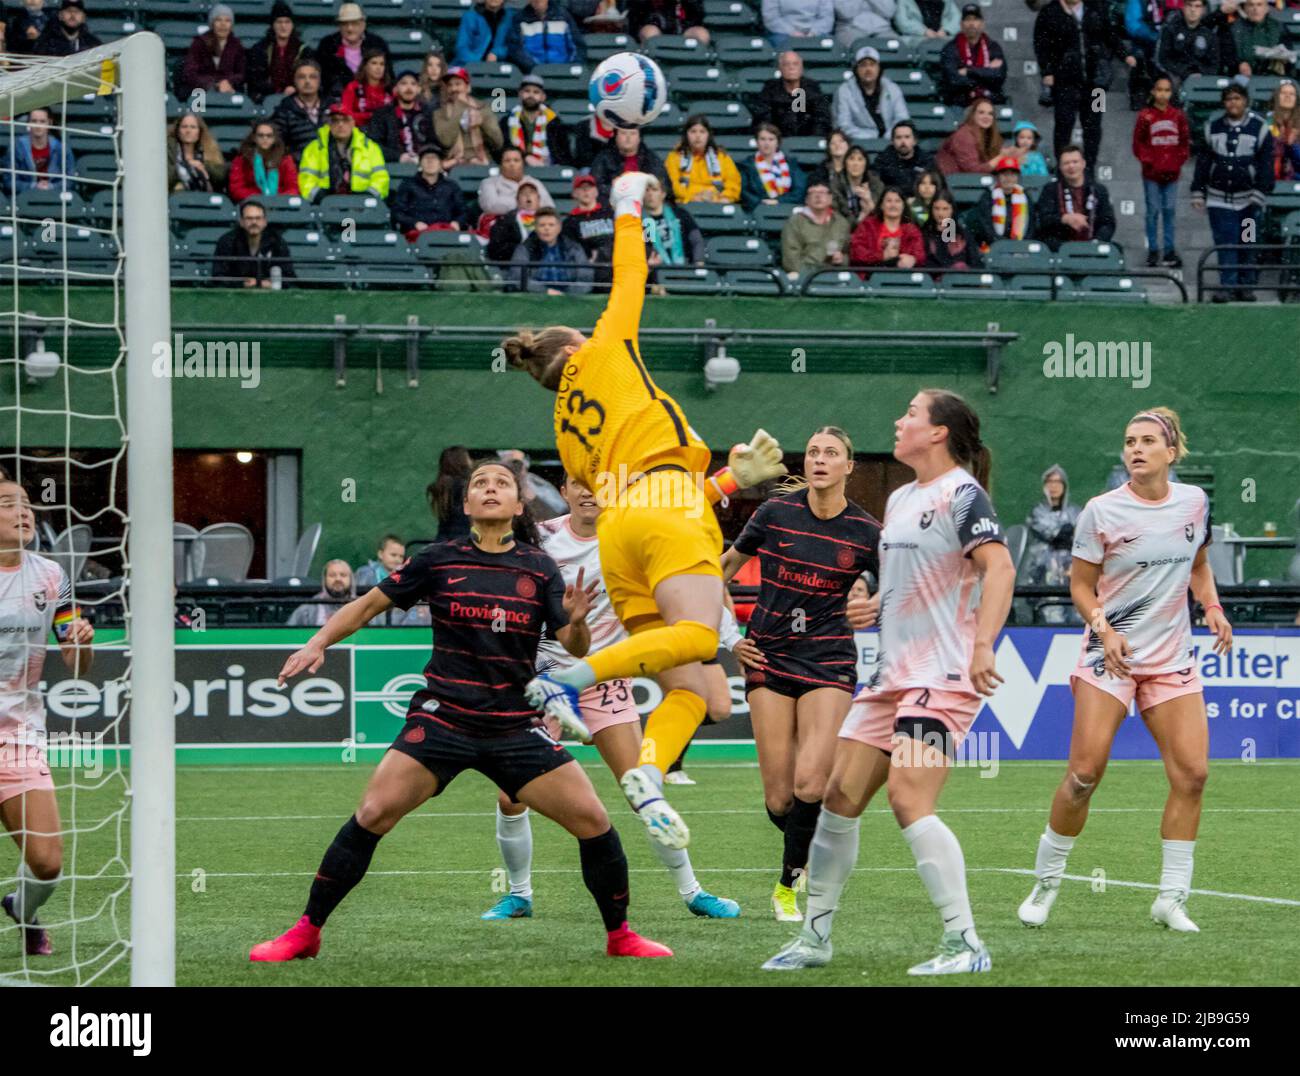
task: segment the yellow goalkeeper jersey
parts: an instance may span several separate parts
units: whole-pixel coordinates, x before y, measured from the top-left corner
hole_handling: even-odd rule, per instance
[[[688,423],[678,403],[654,383],[639,353],[638,335],[648,273],[642,224],[637,216],[623,215],[616,219],[612,269],[613,281],[607,306],[589,340],[570,359],[563,372],[556,399],[555,416],[556,443],[565,468],[599,496],[621,490],[632,474],[672,463],[704,479],[712,454]]]

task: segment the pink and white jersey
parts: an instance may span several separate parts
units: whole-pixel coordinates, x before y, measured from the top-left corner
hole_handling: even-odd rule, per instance
[[[880,543],[880,648],[877,668],[864,690],[890,692],[914,687],[972,693],[969,672],[976,629],[979,573],[969,554],[978,546],[987,542],[1005,543],[1002,529],[987,493],[965,469],[957,467],[924,484],[912,482],[896,490],[888,500]]]
[[[1192,661],[1192,642],[1188,595],[1192,563],[1200,548],[1210,542],[1211,522],[1208,495],[1198,487],[1171,481],[1168,495],[1159,502],[1140,499],[1127,484],[1090,500],[1077,519],[1072,553],[1075,558],[1103,566],[1097,592],[1108,624],[1125,635],[1133,651],[1129,663],[1134,675],[1152,675],[1187,667]],[[1086,628],[1080,664],[1102,664],[1102,643]]]
[[[65,572],[57,563],[34,553],[24,552],[19,566],[8,568],[0,567],[0,744],[40,745],[45,729],[45,710],[40,688],[44,660],[56,611],[71,604],[71,591]]]
[[[593,653],[626,637],[626,632],[612,608],[603,583],[597,537],[583,538],[572,531],[569,514],[538,523],[542,548],[559,566],[566,586],[574,583],[580,569],[584,575],[584,587],[598,581],[601,586],[587,618],[591,639],[589,652]],[[578,661],[554,638],[544,634],[537,652],[537,669],[542,672],[557,671],[570,667]]]

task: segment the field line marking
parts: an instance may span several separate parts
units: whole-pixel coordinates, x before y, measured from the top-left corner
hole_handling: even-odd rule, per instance
[[[1300,900],[1284,898],[1267,897],[1194,888],[1188,891],[1192,895],[1209,896],[1253,902],[1300,907]],[[1159,884],[1117,880],[1105,878],[1103,885],[1130,888],[1156,890],[1160,889]],[[968,868],[973,871],[1034,876],[1035,870],[1023,868]],[[1095,883],[1102,880],[1089,876],[1065,874],[1063,878],[1073,881]]]

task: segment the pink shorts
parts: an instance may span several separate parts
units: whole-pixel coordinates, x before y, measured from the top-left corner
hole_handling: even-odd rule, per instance
[[[617,725],[639,722],[640,717],[633,698],[631,681],[626,679],[618,679],[597,684],[585,689],[580,696],[580,712],[584,722],[593,736],[606,728]],[[543,722],[553,739],[560,739],[559,723],[548,716]]]
[[[0,803],[30,791],[42,790],[53,791],[55,787],[47,760],[40,748],[6,743],[0,745]]]
[[[896,721],[905,718],[928,718],[940,721],[950,733],[954,750],[968,733],[983,701],[978,695],[939,689],[907,688],[894,691],[863,692],[853,703],[839,733],[840,737],[857,741],[892,753]]]
[[[1203,692],[1202,684],[1194,664],[1182,670],[1147,675],[1136,674],[1123,678],[1114,677],[1103,671],[1099,676],[1091,664],[1077,666],[1070,678],[1072,694],[1077,694],[1076,682],[1088,683],[1120,700],[1126,709],[1136,701],[1137,711],[1144,712],[1171,699],[1184,695]]]

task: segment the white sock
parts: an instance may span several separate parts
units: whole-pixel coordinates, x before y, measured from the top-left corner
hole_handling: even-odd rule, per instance
[[[531,876],[532,840],[530,820],[530,813],[527,809],[521,814],[513,816],[505,815],[498,804],[496,814],[496,837],[506,869],[510,884],[510,894],[528,899],[532,899]]]
[[[1048,825],[1040,838],[1036,857],[1035,874],[1039,881],[1055,881],[1059,883],[1065,872],[1067,858],[1077,838],[1058,834]]]
[[[937,816],[929,815],[916,821],[902,831],[910,846],[916,860],[918,872],[943,920],[945,933],[968,931],[974,925],[967,892],[964,859],[961,847],[955,835]]]
[[[1193,866],[1193,860],[1195,841],[1173,840],[1162,840],[1162,869],[1159,892],[1160,896],[1181,896],[1185,899],[1190,892]]]
[[[35,919],[37,910],[48,900],[61,880],[61,876],[51,880],[40,880],[33,875],[25,861],[19,863],[15,908],[23,922],[30,924]]]
[[[688,854],[685,849],[675,849],[667,847],[650,838],[650,845],[660,860],[671,874],[679,892],[684,901],[689,902],[702,888],[696,877]]]
[[[859,848],[860,817],[849,818],[835,814],[822,806],[810,847],[807,868],[808,876],[807,909],[803,931],[820,942],[829,942],[834,914],[844,887],[857,861]]]

